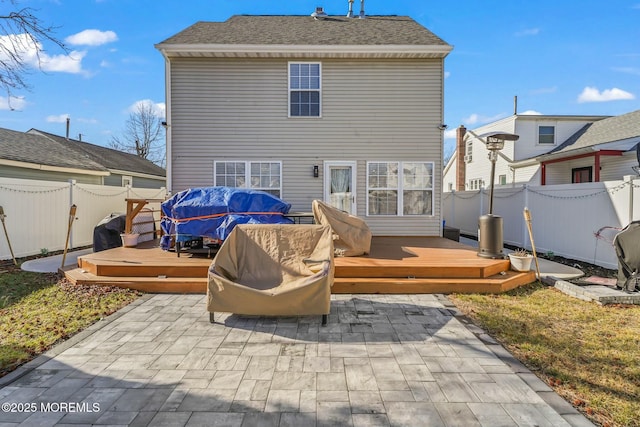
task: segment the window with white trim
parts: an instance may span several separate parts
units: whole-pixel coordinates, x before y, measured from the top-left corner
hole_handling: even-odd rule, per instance
[[[538,126],[538,144],[555,144],[555,126]]]
[[[433,162],[367,162],[367,215],[411,216],[418,215],[433,215],[433,173],[434,167]]]
[[[289,82],[288,86],[289,90],[289,117],[320,117],[321,113],[321,64],[308,62],[296,63],[290,62],[288,71],[289,75]]]
[[[248,188],[265,191],[277,197],[281,197],[282,191],[282,162],[278,161],[216,161],[214,164],[214,185],[243,188]]]

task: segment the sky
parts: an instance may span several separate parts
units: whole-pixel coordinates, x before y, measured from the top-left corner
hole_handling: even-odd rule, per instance
[[[451,153],[455,144],[455,129],[462,124],[471,129],[514,114],[514,96],[518,97],[518,113],[557,115],[618,115],[640,109],[640,0],[582,0],[578,2],[551,0],[483,0],[440,1],[426,0],[365,0],[365,12],[370,15],[402,15],[411,17],[453,46],[445,64],[445,156]],[[0,93],[0,127],[21,131],[34,128],[65,136],[67,116],[71,121],[69,136],[107,147],[112,138],[123,135],[127,119],[139,103],[149,103],[162,118],[165,110],[164,59],[154,46],[198,21],[223,21],[236,14],[275,15],[308,15],[321,5],[329,15],[347,15],[348,0],[152,0],[16,0],[18,7],[29,7],[45,25],[55,27],[54,36],[68,45],[68,53],[45,42],[41,47],[39,68],[35,52],[24,52],[30,71],[24,77],[30,87],[12,94]],[[0,0],[0,16],[12,7],[10,0]],[[354,10],[359,13],[361,1],[355,0]]]

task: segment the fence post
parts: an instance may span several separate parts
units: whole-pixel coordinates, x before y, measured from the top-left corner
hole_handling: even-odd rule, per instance
[[[528,235],[528,231],[527,226],[524,220],[523,219],[522,225],[523,241],[523,248],[526,248],[527,244]],[[529,208],[529,199],[528,186],[529,185],[525,184],[523,185],[524,189],[524,205],[522,210],[524,211],[524,208]]]
[[[69,207],[74,206],[74,192],[76,184],[76,180],[72,179],[69,179],[69,189],[70,193],[69,194],[70,200]],[[68,241],[69,247],[73,248],[74,247],[73,240],[73,230],[71,230],[68,237]]]
[[[623,177],[624,181],[629,184],[629,197],[628,201],[629,205],[628,214],[628,220],[627,224],[631,223],[633,221],[634,217],[634,185],[633,180],[634,182],[634,176],[629,175]]]

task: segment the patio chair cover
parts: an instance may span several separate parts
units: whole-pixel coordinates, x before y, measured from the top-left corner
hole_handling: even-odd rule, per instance
[[[613,243],[618,260],[618,266],[617,287],[629,292],[636,290],[640,290],[640,221],[634,221],[629,224],[614,237]]]
[[[218,311],[249,315],[317,315],[328,314],[330,309],[330,291],[334,277],[332,234],[329,227],[317,225],[238,225],[223,243],[209,269],[207,297],[207,310],[212,313]]]
[[[353,257],[368,254],[370,251],[372,235],[368,225],[360,218],[349,214],[319,200],[312,201],[312,209],[316,224],[326,225],[330,226],[334,235],[334,244],[335,256]]]

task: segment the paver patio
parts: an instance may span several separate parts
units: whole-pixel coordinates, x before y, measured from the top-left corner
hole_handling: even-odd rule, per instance
[[[163,295],[144,297],[0,381],[12,381],[0,389],[0,426],[28,425],[235,426],[587,426],[593,425],[482,331],[465,321],[443,295],[333,295],[329,325],[321,327],[320,316],[292,318],[244,317],[217,312],[215,325],[210,323],[203,295]]]

